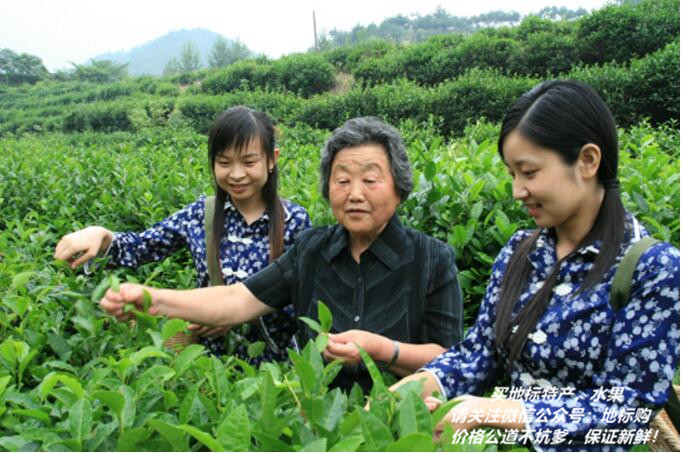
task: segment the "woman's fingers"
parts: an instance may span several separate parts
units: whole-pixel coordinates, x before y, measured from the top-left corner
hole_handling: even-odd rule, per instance
[[[354,343],[340,343],[330,339],[324,352],[324,357],[328,360],[340,359],[347,364],[357,363],[362,359],[357,348]]]
[[[438,408],[442,403],[443,402],[439,399],[431,396],[427,396],[429,397],[424,398],[424,402],[426,405],[429,411],[432,412]]]
[[[132,304],[139,308],[143,305],[143,292],[144,288],[142,285],[127,283],[121,284],[118,293],[112,289],[108,289],[103,297],[100,301],[100,307],[109,314],[118,317],[124,314],[124,307],[128,304]]]
[[[70,265],[72,269],[76,268],[80,265],[90,260],[96,256],[96,249],[94,248],[90,248],[92,249],[89,249],[72,261]],[[72,257],[76,254],[72,255],[71,259],[74,259]]]
[[[70,263],[71,267],[75,269],[79,265],[95,257],[103,246],[110,244],[112,237],[112,233],[107,229],[97,226],[91,226],[69,234],[62,237],[55,248],[54,258],[64,260]]]

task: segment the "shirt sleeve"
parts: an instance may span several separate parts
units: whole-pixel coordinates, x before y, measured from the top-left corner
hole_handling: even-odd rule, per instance
[[[463,332],[463,307],[461,289],[459,283],[454,250],[448,246],[443,246],[439,241],[432,243],[437,247],[436,264],[434,268],[426,296],[424,317],[420,327],[419,338],[421,342],[426,343],[432,342],[447,347],[462,340]]]
[[[507,245],[501,250],[494,263],[490,280],[475,323],[468,331],[463,341],[454,345],[425,366],[423,370],[430,372],[438,379],[440,388],[444,390],[446,398],[450,399],[463,394],[481,395],[485,391],[487,383],[494,374],[496,370],[497,353],[494,344],[494,323],[496,308],[498,301],[501,283],[505,269],[515,247],[527,235],[520,232],[513,236]]]
[[[140,233],[130,232],[115,232],[108,252],[110,265],[135,268],[144,263],[162,260],[186,244],[192,229],[196,229],[193,235],[202,236],[203,226],[200,220],[203,216],[205,202],[203,197],[198,200]]]
[[[310,228],[311,226],[311,222],[308,213],[303,207],[296,204],[290,203],[288,207],[291,216],[286,227],[286,233],[284,238],[285,246],[287,247],[293,244],[297,236],[302,232]]]
[[[657,409],[664,405],[668,397],[679,356],[679,251],[668,244],[661,243],[650,248],[640,259],[633,278],[629,301],[626,306],[616,312],[607,352],[602,370],[594,375],[587,385],[576,390],[573,396],[549,400],[523,401],[528,414],[528,425],[533,432],[554,432],[564,429],[573,449],[583,446],[593,448],[594,444],[589,442],[589,431],[593,437],[594,430],[645,430]]]
[[[253,294],[258,299],[262,302],[276,309],[280,309],[292,302],[292,295],[298,281],[298,271],[297,267],[298,255],[298,241],[291,247],[272,263],[260,271],[246,279],[243,283]]]

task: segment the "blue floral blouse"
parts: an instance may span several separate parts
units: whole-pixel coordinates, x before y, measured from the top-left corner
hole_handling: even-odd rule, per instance
[[[127,232],[116,232],[108,252],[110,257],[109,264],[135,268],[143,263],[161,260],[182,247],[189,247],[197,273],[197,286],[202,287],[209,286],[209,276],[207,271],[204,220],[206,196],[200,196],[198,200],[141,233]],[[267,213],[249,225],[228,198],[225,204],[225,224],[221,247],[221,263],[225,285],[240,282],[267,266],[269,262],[269,240],[268,236],[269,218]],[[283,345],[276,354],[269,346],[253,362],[258,363],[265,360],[287,360],[286,346],[292,346],[293,336],[297,328],[293,307],[289,306],[262,318],[275,345]],[[304,208],[290,201],[283,200],[285,214],[284,249],[290,247],[299,232],[310,227],[310,219]],[[257,329],[247,325],[244,335],[248,342],[237,345],[235,354],[244,359],[248,358],[247,347],[249,342],[263,341]],[[225,354],[224,337],[214,339],[202,338],[201,342],[215,354]]]
[[[526,424],[525,436],[539,450],[578,450],[619,451],[631,449],[632,443],[642,443],[655,434],[648,431],[648,422],[666,401],[679,356],[679,250],[666,243],[657,243],[643,254],[635,269],[628,304],[615,312],[608,303],[616,265],[589,291],[574,294],[592,265],[601,244],[597,242],[583,248],[563,263],[547,309],[540,318],[523,351],[513,367],[509,387],[496,389],[492,397],[505,397],[522,401]],[[487,389],[483,386],[495,372],[498,354],[494,341],[494,323],[501,283],[509,260],[514,250],[531,232],[521,230],[513,236],[499,254],[494,264],[490,281],[476,321],[462,342],[453,346],[423,368],[434,374],[448,400],[463,394],[482,395]],[[557,260],[555,239],[544,229],[528,257],[533,267],[529,280],[514,310],[514,315],[526,304],[548,276]],[[617,264],[633,242],[649,234],[628,214],[627,221],[632,240],[621,248]]]

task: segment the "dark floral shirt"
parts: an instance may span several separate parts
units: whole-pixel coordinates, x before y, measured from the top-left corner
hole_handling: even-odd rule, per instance
[[[630,449],[635,438],[643,439],[652,416],[665,403],[679,359],[679,250],[666,243],[656,243],[642,255],[634,272],[628,304],[615,312],[609,303],[611,287],[617,265],[632,243],[648,233],[629,215],[627,221],[632,239],[622,246],[616,263],[591,290],[576,292],[598,253],[600,242],[586,246],[562,263],[550,302],[512,369],[509,387],[496,396],[522,401],[529,439],[536,449],[566,451],[593,450],[602,451]],[[498,255],[477,319],[462,342],[453,346],[426,366],[425,370],[435,375],[448,399],[464,394],[481,395],[486,391],[485,384],[496,371],[498,352],[494,343],[494,324],[501,283],[514,249],[531,233],[521,230],[513,236]],[[539,289],[557,261],[555,239],[544,229],[528,257],[533,267],[530,277],[514,311],[514,316]]]
[[[209,277],[207,269],[204,218],[206,196],[200,196],[198,200],[141,233],[127,232],[116,232],[108,252],[110,264],[134,268],[146,262],[159,261],[182,247],[187,247],[191,253],[197,273],[197,286],[202,287],[209,286]],[[238,283],[267,266],[269,259],[269,240],[268,236],[269,218],[266,213],[249,225],[228,198],[225,204],[225,224],[221,247],[221,257],[222,271],[225,284]],[[275,345],[280,345],[278,354],[267,346],[263,353],[252,362],[258,363],[265,360],[287,360],[286,348],[293,345],[293,336],[297,328],[293,308],[289,306],[282,310],[263,317],[263,321]],[[284,249],[290,247],[299,232],[310,227],[310,219],[304,208],[290,201],[283,200],[285,214]],[[247,347],[250,342],[263,341],[260,329],[247,325],[241,332],[247,341],[237,344],[235,354],[244,359],[248,358]],[[218,356],[225,353],[225,337],[213,339],[203,338],[202,343]]]

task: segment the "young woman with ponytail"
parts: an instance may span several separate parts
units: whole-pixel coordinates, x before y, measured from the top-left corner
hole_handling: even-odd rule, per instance
[[[191,252],[197,272],[198,287],[210,286],[208,251],[217,256],[223,284],[238,283],[265,267],[292,245],[298,233],[310,227],[310,220],[304,208],[277,196],[278,177],[277,162],[279,151],[275,145],[275,128],[271,119],[264,113],[239,105],[224,111],[214,123],[209,134],[208,157],[215,184],[215,207],[212,222],[205,223],[207,197],[203,196],[193,203],[141,233],[127,232],[114,233],[100,226],[92,226],[64,236],[56,247],[55,258],[67,260],[74,268],[98,255],[109,255],[108,265],[135,268],[146,262],[161,260],[182,247],[187,247]],[[267,315],[245,333],[246,341],[236,345],[235,355],[248,360],[247,346],[250,342],[265,341],[267,348],[254,362],[265,360],[287,360],[286,347],[291,345],[297,327],[293,309],[290,305],[281,311]],[[229,328],[194,325],[189,327],[215,355],[225,354],[225,335]],[[211,234],[206,235],[205,224],[212,224]],[[205,242],[209,235],[213,239],[209,245]]]
[[[639,434],[644,437],[648,422],[667,399],[679,357],[679,250],[661,241],[644,251],[634,271],[628,300],[619,310],[611,305],[610,296],[615,272],[624,254],[648,232],[623,206],[617,177],[618,145],[616,126],[608,107],[588,85],[571,81],[550,81],[540,84],[517,100],[504,118],[498,144],[499,153],[512,179],[513,197],[523,203],[539,228],[515,233],[499,254],[476,321],[462,342],[453,346],[418,372],[400,381],[423,380],[427,406],[432,409],[440,403],[430,395],[435,391],[460,401],[443,420],[457,430],[468,431],[485,426],[514,432],[538,450],[630,450]]]

